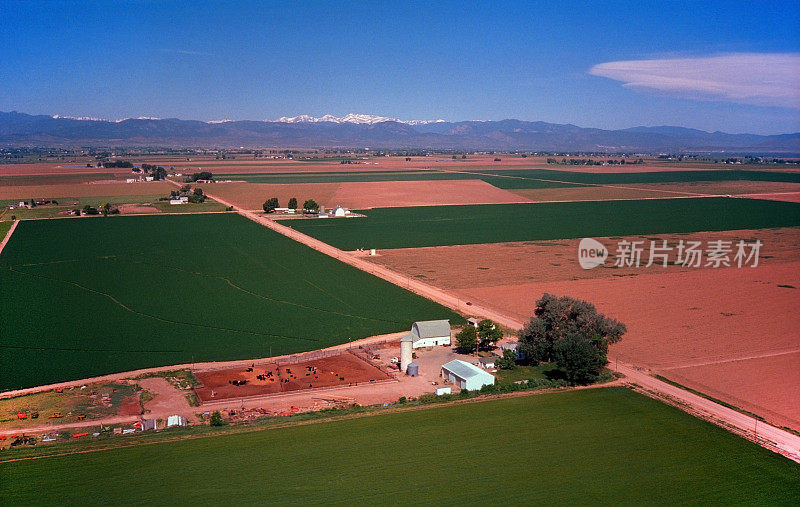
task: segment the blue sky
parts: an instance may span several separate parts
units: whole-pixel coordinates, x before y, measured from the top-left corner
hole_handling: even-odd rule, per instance
[[[604,128],[623,128],[641,125],[674,125],[731,132],[780,133],[800,131],[800,2],[525,2],[485,3],[463,2],[185,2],[49,2],[0,0],[0,111],[116,118],[145,116],[208,120],[225,119],[274,119],[281,116],[362,113],[408,119],[442,118],[448,120],[517,118]]]

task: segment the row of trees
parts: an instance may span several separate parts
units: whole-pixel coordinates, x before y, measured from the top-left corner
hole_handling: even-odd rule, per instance
[[[266,200],[263,205],[263,210],[267,213],[271,213],[281,206],[277,197],[273,197]],[[312,199],[308,199],[303,204],[304,211],[316,213],[319,209],[319,205]],[[297,209],[298,205],[298,200],[293,197],[289,199],[287,206],[288,209]]]

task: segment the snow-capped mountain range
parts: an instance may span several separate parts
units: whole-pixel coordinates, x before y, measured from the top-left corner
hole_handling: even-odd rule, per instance
[[[357,148],[487,150],[517,150],[571,152],[634,152],[667,153],[695,152],[800,154],[800,133],[773,135],[731,134],[668,126],[642,127],[614,130],[578,127],[574,125],[514,120],[448,122],[443,120],[405,121],[378,116],[350,114],[341,118],[329,115],[316,118],[308,115],[271,121],[232,120],[202,121],[194,120],[141,118],[110,121],[97,118],[69,118],[53,115],[33,115],[0,111],[0,146],[152,146],[227,147],[232,146],[302,148],[336,147]]]
[[[327,114],[320,117],[315,117],[308,115],[301,115],[293,117],[281,117],[276,121],[283,123],[318,123],[322,122],[339,123],[368,124],[373,124],[385,122],[395,122],[410,125],[424,125],[436,123],[445,123],[444,119],[424,120],[403,120],[380,116],[350,113],[342,117],[338,117]]]

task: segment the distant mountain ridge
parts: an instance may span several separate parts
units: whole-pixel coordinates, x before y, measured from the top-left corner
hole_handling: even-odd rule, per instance
[[[449,122],[441,120],[403,121],[376,116],[351,114],[340,118],[327,115],[319,118],[301,116],[274,121],[224,120],[208,122],[193,120],[142,118],[111,121],[94,118],[71,118],[0,111],[0,147],[111,147],[115,146],[226,147],[337,148],[492,150],[556,151],[567,152],[637,152],[652,153],[711,152],[771,154],[800,154],[800,133],[774,135],[732,134],[669,126],[639,127],[617,130],[578,127],[574,125],[514,120]]]

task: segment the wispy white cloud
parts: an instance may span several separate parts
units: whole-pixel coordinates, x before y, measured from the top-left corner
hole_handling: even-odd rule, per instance
[[[623,82],[625,87],[654,91],[684,98],[703,100],[715,100],[769,106],[787,107],[800,109],[800,53],[735,53],[721,56],[622,61],[602,63],[594,66],[589,70],[589,74],[608,78]]]

